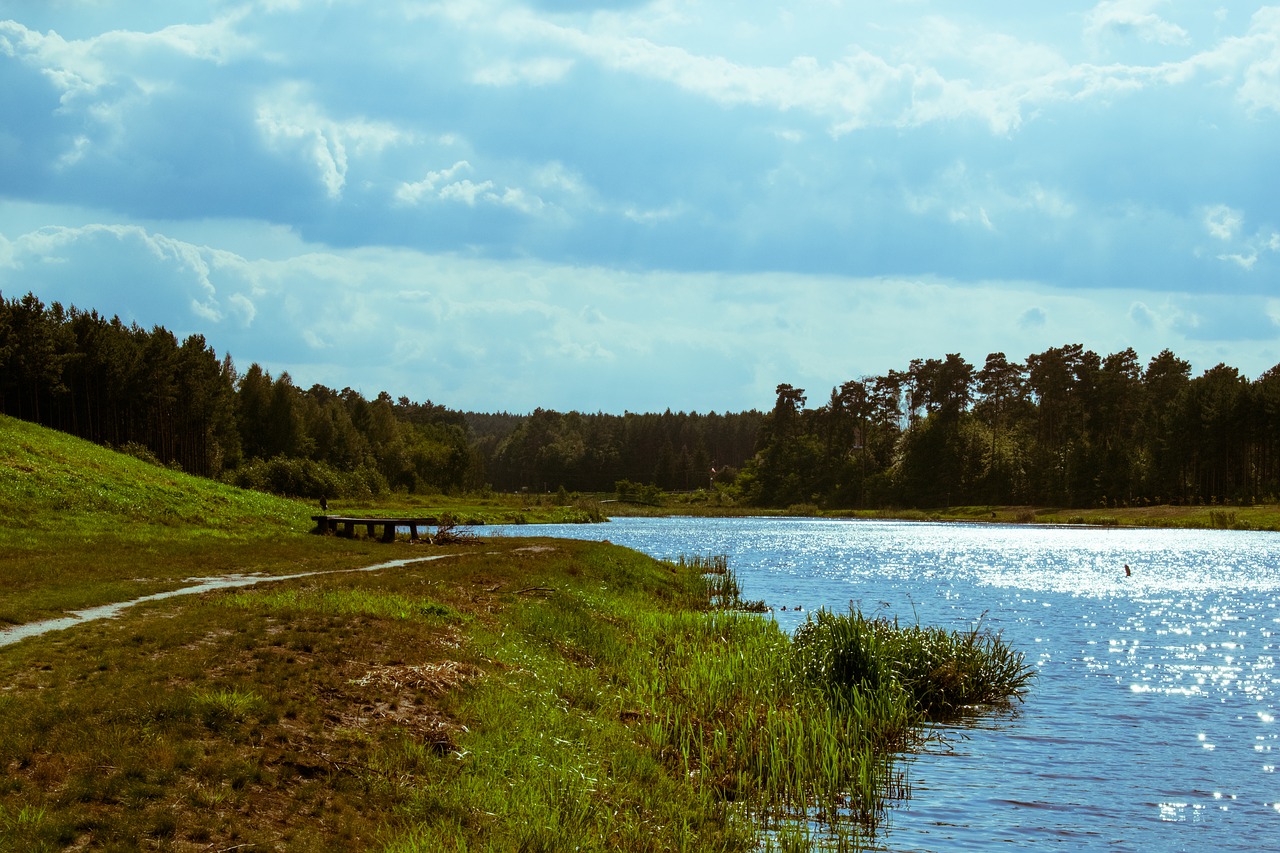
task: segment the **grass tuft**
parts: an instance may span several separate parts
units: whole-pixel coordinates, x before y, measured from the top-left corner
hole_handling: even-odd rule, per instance
[[[876,692],[901,693],[927,721],[949,720],[984,707],[1021,700],[1035,672],[1026,664],[1024,655],[1004,642],[1000,635],[981,629],[981,622],[970,631],[960,632],[918,625],[902,626],[895,620],[868,617],[852,607],[846,615],[820,610],[795,632],[794,645],[798,668],[805,679],[841,700]]]

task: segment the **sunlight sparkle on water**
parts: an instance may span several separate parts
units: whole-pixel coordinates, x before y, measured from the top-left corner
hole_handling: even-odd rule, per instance
[[[1276,831],[1280,802],[1275,790],[1280,680],[1275,663],[1280,632],[1280,535],[1247,531],[1093,529],[810,519],[628,519],[599,528],[599,536],[668,559],[684,554],[726,554],[739,577],[745,597],[778,606],[772,617],[790,633],[818,608],[842,611],[851,605],[903,621],[967,630],[980,621],[1026,653],[1038,673],[1024,702],[1008,717],[956,727],[946,749],[912,758],[913,797],[891,816],[879,850],[954,853],[991,849],[997,839],[1010,850],[1070,844],[1071,849],[1142,851],[1212,849],[1217,853],[1256,853],[1256,839]],[[581,538],[595,530],[567,525],[559,535]],[[1035,804],[1042,821],[1028,821],[1027,804]]]

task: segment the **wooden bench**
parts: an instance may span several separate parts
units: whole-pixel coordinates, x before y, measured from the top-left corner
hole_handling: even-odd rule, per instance
[[[438,524],[438,520],[434,518],[378,517],[360,517],[329,515],[313,515],[312,518],[316,523],[315,533],[341,535],[349,538],[354,536],[356,528],[360,526],[365,527],[368,537],[374,538],[377,527],[382,526],[381,541],[392,542],[395,538],[395,532],[398,527],[408,527],[411,540],[417,540],[419,527],[429,527]]]

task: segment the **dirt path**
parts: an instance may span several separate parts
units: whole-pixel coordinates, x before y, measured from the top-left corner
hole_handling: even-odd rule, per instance
[[[395,560],[361,568],[317,571],[275,576],[267,575],[231,575],[219,577],[186,579],[193,584],[173,590],[148,595],[133,599],[72,612],[68,616],[20,625],[0,631],[0,647],[16,643],[27,638],[69,628],[95,620],[115,617],[129,607],[144,602],[223,589],[250,586],[256,584],[315,576],[351,572],[366,572],[399,567],[414,563],[441,559],[451,555],[437,555]]]

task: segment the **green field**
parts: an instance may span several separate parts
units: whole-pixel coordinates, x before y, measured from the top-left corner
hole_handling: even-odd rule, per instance
[[[864,846],[906,784],[893,756],[917,741],[924,721],[1021,696],[1030,675],[1020,655],[993,636],[904,629],[852,614],[826,615],[793,642],[769,618],[744,612],[733,570],[720,558],[661,562],[607,543],[505,537],[443,546],[310,535],[312,507],[199,480],[18,422],[0,418],[0,612],[14,624],[182,585],[185,578],[233,573],[319,574],[137,605],[120,616],[0,645],[0,850],[342,850],[409,851],[802,850],[817,840],[841,850]],[[416,561],[394,568],[354,571],[401,558]],[[419,505],[376,509],[425,515]]]

